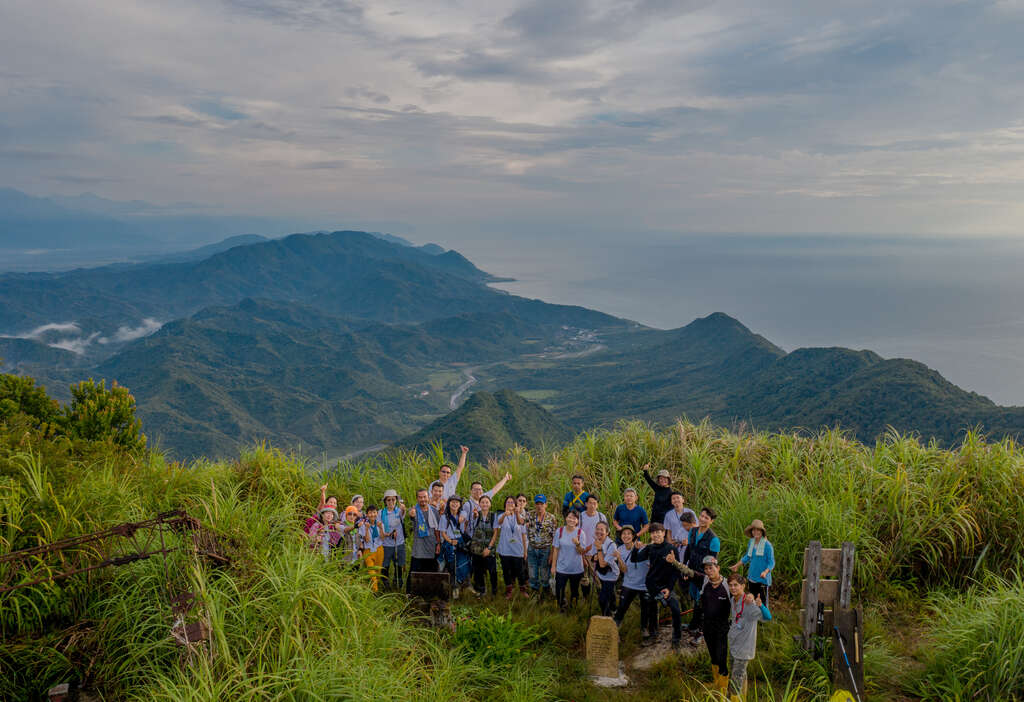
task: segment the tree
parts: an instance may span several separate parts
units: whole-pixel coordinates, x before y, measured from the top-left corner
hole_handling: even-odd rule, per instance
[[[108,391],[102,379],[98,384],[91,379],[71,385],[72,402],[65,410],[65,425],[68,436],[94,441],[109,441],[130,450],[143,449],[147,440],[141,433],[141,421],[135,417],[135,400],[128,390],[114,381]]]
[[[37,426],[52,425],[57,421],[60,415],[60,408],[59,403],[48,396],[44,387],[36,385],[35,381],[32,377],[7,374],[0,374],[0,420],[6,420],[20,413],[28,416],[36,420]]]

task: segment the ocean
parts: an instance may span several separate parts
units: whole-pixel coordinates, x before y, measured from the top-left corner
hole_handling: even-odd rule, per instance
[[[518,295],[559,303],[582,305],[659,328],[675,328],[717,310],[729,314],[787,351],[807,346],[838,346],[873,350],[885,357],[903,357],[922,361],[962,388],[980,393],[1003,405],[1024,405],[1024,242],[1015,239],[834,236],[687,235],[671,241],[580,244],[531,238],[528,247],[510,237],[505,244],[464,244],[459,248],[484,271],[516,279],[493,286]]]

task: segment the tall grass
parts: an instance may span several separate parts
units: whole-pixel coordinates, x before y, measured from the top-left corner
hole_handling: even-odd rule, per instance
[[[995,576],[986,577],[984,583],[961,594],[932,593],[922,614],[934,618],[936,624],[927,640],[926,666],[918,681],[909,687],[924,697],[948,700],[1000,699],[1007,700],[1024,700],[1024,580],[1018,572],[1006,579]]]
[[[562,620],[546,607],[515,607],[516,620],[545,632],[531,659],[510,661],[498,675],[472,663],[460,642],[421,626],[400,595],[372,596],[362,578],[310,553],[298,535],[302,520],[315,508],[321,480],[346,504],[355,492],[378,504],[385,489],[395,488],[410,505],[416,490],[436,478],[445,446],[424,454],[398,452],[339,464],[319,475],[306,460],[260,445],[229,462],[173,463],[158,454],[133,455],[0,431],[0,554],[175,509],[185,509],[234,543],[234,564],[217,571],[179,555],[172,558],[173,589],[198,591],[211,620],[214,656],[183,665],[168,633],[171,622],[161,563],[156,559],[54,585],[41,585],[0,596],[0,700],[35,699],[54,683],[77,678],[113,699],[347,699],[370,696],[404,699],[543,699],[567,695],[580,685],[583,620]],[[681,422],[665,431],[634,421],[609,430],[587,432],[553,453],[512,449],[503,460],[470,465],[459,486],[464,495],[475,478],[489,488],[508,471],[513,477],[503,494],[547,494],[554,510],[578,471],[609,513],[627,486],[638,488],[644,505],[651,500],[640,467],[667,468],[691,507],[714,506],[726,563],[738,559],[747,543],[741,531],[754,517],[765,520],[777,553],[776,591],[795,596],[800,581],[803,549],[812,538],[832,547],[847,539],[858,545],[856,594],[877,602],[938,585],[961,590],[980,582],[968,595],[947,601],[936,594],[919,617],[936,621],[927,671],[912,690],[925,696],[1010,698],[1020,690],[1022,624],[1014,615],[1024,609],[1021,579],[995,580],[989,575],[1020,567],[1023,556],[1024,450],[1011,440],[991,443],[973,432],[952,452],[893,432],[867,447],[834,430],[812,435],[729,432],[704,423]],[[764,627],[763,677],[758,679],[756,699],[808,699],[822,690],[822,671],[807,663],[793,664],[789,628],[779,623]],[[900,666],[876,630],[867,672],[876,691]],[[643,683],[679,696],[700,694],[668,664]],[[956,638],[973,642],[969,656]]]

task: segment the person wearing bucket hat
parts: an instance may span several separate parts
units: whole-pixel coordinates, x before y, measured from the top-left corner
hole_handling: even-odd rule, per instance
[[[765,526],[761,519],[754,519],[744,530],[749,539],[746,552],[739,561],[731,566],[731,571],[736,573],[742,564],[748,564],[747,585],[747,591],[755,597],[760,597],[761,601],[767,606],[769,589],[772,583],[772,572],[775,567],[774,547],[768,540]]]
[[[380,511],[380,517],[383,527],[383,562],[381,568],[381,572],[385,589],[391,589],[402,582],[404,565],[406,559],[404,521],[406,511],[404,501],[400,499],[396,490],[389,489],[384,492],[383,501],[383,507]],[[395,577],[393,580],[390,574],[392,561],[395,568]]]
[[[665,514],[672,508],[671,499],[672,493],[671,476],[668,470],[663,469],[659,470],[656,477],[652,478],[649,472],[650,463],[644,465],[642,473],[645,480],[654,492],[654,498],[651,507],[650,521],[664,523]]]

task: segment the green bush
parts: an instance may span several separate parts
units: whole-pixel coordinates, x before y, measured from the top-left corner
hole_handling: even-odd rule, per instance
[[[71,386],[72,401],[65,411],[64,421],[67,433],[70,437],[94,441],[109,441],[127,450],[140,450],[145,446],[146,438],[141,433],[141,421],[135,417],[135,400],[128,390],[114,382],[108,391],[103,379],[97,384],[91,379]]]
[[[542,634],[537,628],[526,626],[514,619],[510,613],[499,614],[488,610],[475,611],[464,610],[456,614],[456,631],[454,635],[454,641],[475,664],[489,668],[509,668],[532,655],[531,646],[542,638]]]

